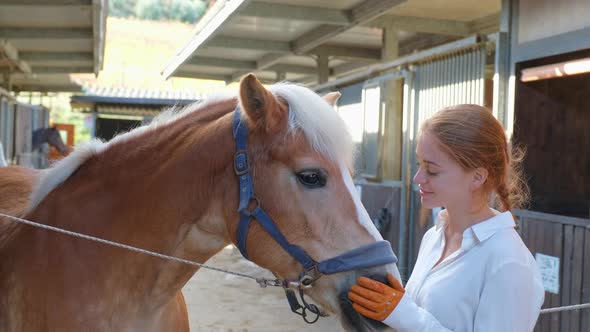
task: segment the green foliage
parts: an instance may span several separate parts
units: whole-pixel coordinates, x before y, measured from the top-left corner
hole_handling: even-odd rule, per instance
[[[109,15],[116,17],[122,17],[126,18],[135,16],[135,9],[137,0],[109,0]]]
[[[190,23],[195,23],[207,10],[208,4],[208,0],[111,0],[109,4],[109,15],[117,17],[135,17],[147,20],[168,20],[185,22]]]

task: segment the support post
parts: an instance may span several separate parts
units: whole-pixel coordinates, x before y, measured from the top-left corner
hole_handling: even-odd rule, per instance
[[[324,53],[320,53],[317,58],[318,68],[318,84],[326,83],[329,79],[329,57],[328,55]]]
[[[392,180],[397,181],[401,180],[402,140],[402,131],[403,79],[396,78],[387,81],[382,85],[383,89],[381,93],[384,106],[382,135],[380,150],[382,154],[381,164],[382,172],[381,172],[383,180]],[[382,61],[390,61],[399,57],[399,44],[398,31],[394,26],[392,21],[383,28],[383,38]]]

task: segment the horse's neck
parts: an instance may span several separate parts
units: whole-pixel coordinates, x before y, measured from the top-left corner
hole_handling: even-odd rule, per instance
[[[187,259],[204,262],[229,242],[225,221],[229,210],[235,210],[234,192],[228,188],[235,185],[232,164],[234,146],[231,134],[231,115],[204,121],[197,113],[182,120],[144,134],[120,140],[83,164],[75,174],[48,196],[33,214],[33,218],[69,229],[150,250]],[[92,266],[103,266],[111,277],[121,283],[132,283],[118,286],[144,290],[138,296],[150,296],[152,302],[166,301],[177,292],[195,272],[195,268],[142,255],[123,252],[119,250],[105,250],[103,246],[89,243],[80,247],[77,253],[79,259],[94,257],[101,262],[93,262]],[[229,200],[231,205],[224,206],[218,203]],[[104,275],[102,270],[94,275]]]

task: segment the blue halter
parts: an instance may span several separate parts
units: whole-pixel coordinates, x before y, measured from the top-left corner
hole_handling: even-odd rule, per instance
[[[239,180],[239,187],[240,197],[238,210],[239,214],[239,222],[237,232],[237,245],[241,253],[245,258],[249,259],[246,247],[246,243],[251,220],[256,219],[280,246],[303,266],[304,270],[301,274],[299,287],[308,288],[323,274],[331,274],[393,263],[397,263],[397,259],[388,241],[379,241],[354,249],[343,254],[318,263],[301,248],[288,242],[272,220],[262,208],[258,199],[254,194],[253,182],[251,177],[247,154],[248,127],[246,121],[242,122],[239,104],[235,111],[233,122],[233,134],[237,149],[234,159],[234,170]],[[249,209],[250,203],[255,203],[254,209]]]

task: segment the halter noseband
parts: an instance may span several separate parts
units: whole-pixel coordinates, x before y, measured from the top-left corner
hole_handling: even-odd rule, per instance
[[[282,285],[286,292],[292,311],[303,316],[306,321],[312,323],[316,321],[308,321],[306,317],[306,309],[317,315],[322,315],[315,305],[307,303],[303,297],[303,289],[311,288],[316,280],[324,274],[332,274],[354,270],[373,267],[397,262],[397,258],[393,252],[389,242],[382,240],[349,251],[343,254],[318,263],[312,258],[300,247],[289,243],[270,217],[262,208],[259,200],[254,194],[253,184],[247,152],[248,126],[246,122],[242,122],[239,104],[234,112],[233,125],[233,134],[236,144],[236,152],[234,158],[234,170],[239,180],[239,220],[237,232],[237,246],[244,258],[249,259],[246,247],[246,243],[250,224],[252,219],[256,219],[279,245],[302,265],[304,270],[300,274],[298,281],[287,281]],[[300,305],[291,287],[299,290],[304,306]],[[249,204],[254,204],[253,208],[249,208]],[[301,308],[303,312],[296,312]]]

